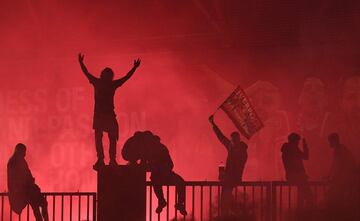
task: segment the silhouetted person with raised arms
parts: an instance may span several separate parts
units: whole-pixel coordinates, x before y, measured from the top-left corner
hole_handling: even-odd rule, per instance
[[[329,147],[333,149],[333,159],[328,178],[329,184],[328,197],[328,205],[331,216],[334,220],[354,220],[354,214],[355,208],[358,202],[357,195],[357,181],[357,169],[355,160],[352,154],[345,145],[341,144],[339,135],[337,133],[333,133],[328,136]]]
[[[231,200],[233,188],[242,181],[243,172],[248,158],[247,149],[248,148],[247,144],[240,140],[240,136],[238,132],[231,132],[231,140],[226,137],[217,126],[214,121],[214,116],[210,116],[209,120],[218,139],[225,147],[227,151],[227,157],[224,174],[222,182],[223,182],[223,188],[222,199],[223,209],[227,209],[230,200]]]
[[[167,204],[166,200],[165,200],[162,188],[163,185],[175,185],[177,196],[175,207],[182,215],[187,215],[185,204],[185,183],[184,179],[173,171],[174,165],[167,147],[161,143],[160,138],[149,131],[143,132],[136,132],[133,137],[129,138],[125,143],[122,150],[122,155],[124,159],[130,162],[130,164],[136,165],[138,160],[142,160],[140,164],[146,167],[151,172],[151,176],[150,178],[153,184],[155,194],[158,199],[158,206],[156,209],[156,213],[161,213],[163,209]]]
[[[103,166],[104,166],[104,153],[102,139],[104,131],[108,133],[110,148],[109,147],[110,163],[108,163],[112,166],[118,165],[116,159],[116,146],[119,135],[118,123],[116,119],[116,115],[114,111],[114,97],[116,89],[124,84],[128,80],[129,80],[139,66],[141,61],[138,59],[134,61],[134,65],[132,69],[123,77],[117,80],[113,80],[114,74],[111,68],[106,67],[101,73],[100,78],[97,78],[91,74],[87,69],[84,63],[84,55],[78,54],[78,59],[82,70],[89,81],[94,87],[95,95],[95,102],[93,122],[93,128],[95,131],[95,139],[97,155],[98,159],[94,166],[95,171]]]
[[[310,206],[312,203],[312,195],[310,187],[308,181],[308,177],[306,173],[303,161],[309,159],[309,151],[308,146],[305,139],[302,139],[303,149],[302,151],[299,147],[301,136],[295,133],[291,133],[288,137],[288,142],[283,144],[281,149],[282,155],[282,159],[285,170],[286,175],[286,179],[289,183],[289,184],[298,186],[298,207],[303,208],[306,202]]]
[[[9,196],[10,205],[12,210],[18,214],[21,214],[22,210],[29,204],[32,207],[36,221],[48,221],[47,201],[41,192],[39,186],[35,184],[35,179],[32,174],[25,159],[26,153],[26,147],[23,143],[16,144],[15,150],[13,154],[9,160],[7,166],[7,172]]]

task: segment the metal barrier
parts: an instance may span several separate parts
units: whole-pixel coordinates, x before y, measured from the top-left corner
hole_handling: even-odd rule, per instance
[[[44,194],[48,202],[49,220],[56,221],[60,220],[61,221],[96,221],[96,193],[92,192],[47,192],[42,194]],[[8,193],[0,193],[1,201],[0,208],[0,221],[9,221],[22,220],[31,221],[35,220],[34,216],[30,214],[30,207],[28,204],[27,206],[20,215],[15,214],[10,208],[8,200]]]
[[[266,221],[270,220],[275,221],[292,220],[296,218],[297,208],[298,187],[281,181],[274,181],[272,182],[245,182],[239,183],[233,191],[233,197],[235,204],[235,209],[246,211],[252,220]],[[214,181],[209,182],[205,181],[190,181],[186,183],[186,209],[188,213],[187,217],[179,215],[174,206],[176,197],[175,186],[163,186],[165,198],[168,203],[161,214],[157,214],[155,210],[157,206],[157,199],[154,193],[152,183],[147,181],[146,186],[146,221],[175,220],[196,220],[200,221],[207,220],[217,220],[222,215],[221,206],[221,198],[222,186],[220,182]],[[97,194],[93,192],[56,192],[54,193],[44,193],[48,201],[49,219],[53,221],[96,221],[97,201]],[[8,193],[0,193],[1,200],[0,205],[0,221],[11,221],[20,220],[33,221],[34,217],[31,213],[28,205],[20,216],[11,211],[8,201]],[[314,200],[314,209],[324,209],[327,189],[327,184],[323,182],[309,182]]]
[[[153,188],[150,182],[147,183],[147,221],[160,220],[165,220],[167,221],[171,219],[180,220],[213,220],[219,218],[221,215],[221,208],[220,201],[222,189],[221,183],[216,181],[212,182],[192,181],[186,183],[186,209],[189,215],[180,217],[180,215],[173,207],[176,198],[175,187],[171,186],[163,186],[165,198],[168,203],[162,214],[156,214],[155,210],[157,206],[157,199],[153,192]],[[242,182],[237,185],[233,192],[235,210],[247,210],[251,216],[260,221],[270,220],[271,216],[271,182]]]
[[[300,214],[296,214],[302,210],[299,210],[298,199],[298,186],[294,185],[290,185],[289,183],[282,181],[272,181],[272,212],[271,210],[272,217],[272,221],[280,221],[284,220],[288,221],[296,219],[296,218]],[[312,212],[324,210],[326,205],[326,194],[328,186],[327,182],[309,182],[309,184],[311,191],[312,204],[311,207]]]

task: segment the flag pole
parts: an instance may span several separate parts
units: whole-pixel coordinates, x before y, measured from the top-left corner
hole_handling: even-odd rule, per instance
[[[221,104],[210,116],[212,116],[216,114],[221,107],[223,105]]]

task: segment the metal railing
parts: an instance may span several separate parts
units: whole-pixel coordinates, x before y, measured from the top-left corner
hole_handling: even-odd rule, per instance
[[[92,192],[46,192],[42,194],[44,194],[47,200],[48,204],[49,220],[54,221],[96,221],[96,193]],[[0,221],[9,221],[22,220],[31,221],[35,220],[34,216],[31,213],[30,209],[30,205],[27,205],[20,215],[18,215],[11,210],[9,202],[8,193],[0,193],[1,200],[0,205]]]
[[[168,204],[161,214],[157,214],[155,210],[157,206],[157,199],[152,189],[153,189],[151,182],[147,182],[147,221],[166,220],[201,220],[215,220],[222,216],[221,204],[222,183],[215,181],[208,182],[206,181],[188,181],[186,184],[186,203],[185,207],[188,212],[188,216],[180,216],[173,206],[175,203],[176,196],[175,187],[171,186],[163,186],[165,198]],[[234,204],[232,206],[234,212],[240,212],[244,217],[244,211],[247,211],[248,215],[257,220],[263,221],[268,220],[271,215],[271,182],[241,182],[233,190],[233,200]]]
[[[272,182],[240,182],[233,190],[233,209],[243,215],[247,213],[247,217],[240,220],[275,221],[292,220],[296,218],[298,210],[298,187],[282,181],[274,181]],[[161,214],[156,214],[157,201],[151,181],[146,183],[146,221],[175,220],[195,220],[199,221],[208,220],[220,220],[222,213],[221,202],[222,186],[221,182],[215,181],[189,181],[185,183],[186,185],[186,209],[188,212],[188,216],[183,216],[174,209],[176,195],[175,186],[163,186],[164,194],[167,204]],[[53,221],[96,221],[97,203],[97,194],[93,192],[56,192],[54,193],[44,193],[48,201],[49,219]],[[8,200],[8,193],[0,193],[0,221],[11,221],[20,220],[33,221],[35,217],[31,214],[29,206],[24,209],[22,214],[18,215],[11,211]],[[313,210],[320,210],[325,208],[327,190],[328,186],[326,182],[308,182],[311,188],[313,199]]]
[[[288,182],[280,181],[274,181],[271,183],[272,189],[272,209],[271,213],[272,217],[272,221],[288,221],[295,220],[299,215],[299,211],[301,211],[301,208],[299,208],[298,201],[299,194],[298,193],[298,186],[289,184]],[[326,198],[328,183],[324,182],[313,182],[308,183],[310,187],[312,200],[311,207],[312,212],[317,211],[324,210],[326,206]]]

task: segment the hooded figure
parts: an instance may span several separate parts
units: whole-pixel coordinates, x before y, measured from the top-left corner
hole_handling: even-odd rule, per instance
[[[122,151],[122,155],[125,160],[129,161],[130,164],[136,164],[139,159],[142,165],[146,167],[151,172],[151,176],[150,178],[153,184],[155,193],[158,199],[158,206],[156,210],[157,213],[161,213],[163,209],[167,204],[163,194],[162,185],[176,185],[177,201],[174,207],[183,215],[187,214],[185,207],[185,182],[182,177],[175,173],[173,170],[174,165],[167,147],[160,142],[160,138],[149,131],[137,132],[125,142]]]
[[[26,146],[21,143],[16,145],[14,153],[9,160],[7,166],[8,186],[9,194],[9,198],[11,209],[18,214],[21,214],[22,210],[29,204],[30,204],[33,210],[36,221],[48,220],[47,202],[45,198],[41,193],[40,187],[35,184],[35,179],[32,174],[25,159],[26,153]],[[40,213],[40,207],[42,213]]]

